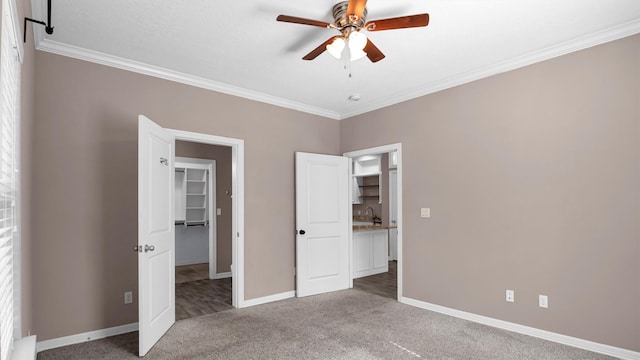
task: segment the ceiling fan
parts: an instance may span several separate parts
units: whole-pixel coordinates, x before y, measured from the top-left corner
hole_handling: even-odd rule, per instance
[[[367,13],[366,4],[368,0],[350,0],[340,2],[333,6],[332,12],[334,19],[334,24],[320,21],[285,15],[278,15],[277,21],[322,27],[338,30],[341,34],[332,37],[303,57],[304,60],[313,60],[327,49],[335,58],[341,58],[343,51],[348,48],[350,60],[353,61],[366,56],[374,63],[383,59],[385,55],[364,35],[363,30],[376,31],[428,26],[430,16],[426,13],[378,20],[366,21]]]

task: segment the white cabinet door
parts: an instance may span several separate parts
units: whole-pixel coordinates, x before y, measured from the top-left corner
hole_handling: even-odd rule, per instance
[[[297,228],[296,257],[297,268],[296,283],[298,297],[345,289],[349,288],[349,246],[348,241],[349,209],[348,188],[349,184],[348,167],[348,158],[336,156],[304,153],[297,152],[296,157],[296,224]]]
[[[365,276],[361,274],[368,272],[372,267],[372,256],[371,258],[372,246],[371,237],[369,232],[353,232],[353,246],[354,256],[353,258],[354,262],[353,266],[354,272],[354,278]]]
[[[373,231],[361,231],[353,233],[353,261],[354,265],[353,270],[353,279],[372,275],[388,271],[388,243],[387,230],[375,230]]]
[[[385,230],[383,231],[374,231],[372,235],[372,266],[373,272],[384,272],[388,271],[388,252],[387,231]]]

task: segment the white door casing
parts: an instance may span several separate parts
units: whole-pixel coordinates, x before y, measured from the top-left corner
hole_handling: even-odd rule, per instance
[[[175,157],[175,169],[186,168],[207,170],[207,194],[206,198],[208,211],[206,215],[208,223],[208,245],[209,257],[208,261],[209,265],[209,279],[216,279],[217,259],[217,218],[216,214],[217,208],[216,189],[216,160],[181,157]],[[181,199],[181,196],[186,194],[186,184],[181,195],[177,190],[175,202],[176,202],[175,210],[185,211],[187,204],[186,199]],[[181,206],[177,204],[180,200],[184,202]],[[177,266],[181,265],[179,261],[175,261]],[[178,183],[175,188],[179,190]],[[180,220],[176,214],[175,219]],[[176,238],[176,245],[178,243]]]
[[[389,260],[397,260],[397,230],[398,205],[397,196],[397,170],[389,170],[389,208],[390,226],[396,226],[396,228],[389,229]]]
[[[234,237],[232,240],[232,264],[231,268],[232,278],[232,305],[236,308],[240,308],[245,307],[244,294],[244,140],[213,135],[183,131],[174,129],[165,129],[174,136],[176,140],[231,147],[232,151],[232,186],[230,195],[232,199],[232,233]]]
[[[399,302],[403,302],[403,260],[402,250],[403,248],[403,232],[402,228],[403,220],[403,204],[402,200],[403,168],[402,143],[397,143],[395,144],[391,144],[344,153],[343,156],[351,158],[355,158],[367,155],[388,153],[395,151],[397,162],[396,191],[395,191],[397,206],[397,219],[397,228],[396,232],[397,244],[397,260],[398,264],[397,269],[397,298]]]
[[[174,196],[174,136],[144,116],[139,115],[138,157],[138,278],[139,316],[139,355],[143,357],[175,322],[175,257],[173,200]]]
[[[296,224],[297,228],[296,243],[296,296],[301,297],[349,288],[349,211],[351,204],[348,189],[349,183],[348,158],[336,156],[296,152]]]

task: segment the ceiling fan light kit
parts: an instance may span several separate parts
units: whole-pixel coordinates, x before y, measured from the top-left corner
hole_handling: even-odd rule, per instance
[[[348,44],[349,56],[350,61],[354,61],[366,56],[364,49],[367,43],[367,38],[363,33],[354,31],[349,36],[346,41],[341,37],[337,37],[330,43],[326,45],[326,48],[329,53],[337,59],[342,59],[342,54],[345,49],[345,44]]]
[[[337,37],[333,42],[329,43],[326,47],[327,51],[333,56],[338,59],[340,59],[342,55],[342,53],[345,47],[345,42],[341,37]]]
[[[333,56],[338,59],[342,58],[342,53],[348,48],[350,61],[354,61],[366,56],[374,63],[383,59],[385,56],[367,37],[362,31],[376,31],[428,26],[429,14],[421,14],[378,20],[366,21],[367,13],[366,4],[368,0],[350,0],[340,2],[333,6],[332,12],[334,19],[334,23],[330,23],[285,15],[278,15],[277,21],[328,28],[338,30],[341,34],[332,37],[303,57],[304,60],[313,60],[326,50]]]

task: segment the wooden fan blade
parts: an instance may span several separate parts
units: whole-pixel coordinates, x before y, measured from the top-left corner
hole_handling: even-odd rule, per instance
[[[299,24],[315,26],[328,28],[330,25],[329,23],[320,21],[296,17],[285,15],[280,15],[277,17],[277,21],[284,22],[294,23]]]
[[[355,19],[355,21],[359,21],[362,17],[364,11],[366,7],[367,0],[349,0],[346,13],[347,15],[347,19],[348,19],[350,15],[357,15],[357,19]]]
[[[326,46],[332,42],[337,38],[340,36],[334,36],[329,39],[313,50],[305,56],[304,55],[303,60],[312,60],[314,59],[321,54],[326,50]]]
[[[367,44],[363,50],[367,55],[371,62],[375,63],[385,58],[385,55],[369,40],[367,40]]]
[[[416,14],[418,15],[413,15],[394,18],[385,19],[368,21],[365,25],[365,28],[369,31],[377,31],[386,30],[407,28],[418,27],[423,27],[428,25],[429,21],[429,14]]]

